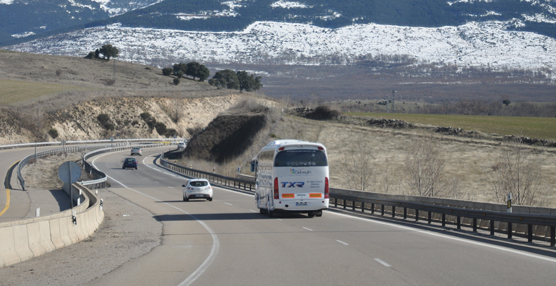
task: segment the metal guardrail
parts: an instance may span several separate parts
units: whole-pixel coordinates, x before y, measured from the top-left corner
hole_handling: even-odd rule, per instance
[[[102,140],[93,140],[71,141],[67,141],[63,142],[59,141],[53,142],[44,142],[28,143],[24,143],[5,145],[0,145],[0,150],[5,149],[9,149],[31,147],[56,146],[69,145],[81,145],[86,144],[113,143],[131,143],[142,142],[165,141],[169,141],[173,142],[180,141],[186,141],[189,139],[185,138],[141,138],[137,139],[120,139],[108,140],[110,139]]]
[[[84,186],[92,186],[92,188],[105,188],[106,186],[107,177],[105,173],[97,169],[88,162],[87,159],[94,156],[105,153],[110,152],[128,149],[139,145],[129,145],[124,147],[114,147],[99,149],[88,153],[83,156],[83,165],[86,172],[90,174],[93,178],[93,180],[81,181],[80,184]],[[166,144],[151,144],[147,145],[141,145],[141,148],[148,148],[164,146]]]
[[[172,139],[164,138],[144,138],[142,139],[126,139],[104,140],[69,141],[64,142],[64,147],[40,152],[27,156],[19,162],[17,172],[18,179],[23,190],[25,190],[25,181],[21,173],[22,169],[33,159],[34,159],[61,153],[82,152],[90,150],[94,150],[116,146],[131,146],[129,142],[134,142],[138,144],[140,142],[145,142],[162,141],[174,143],[178,141],[188,140],[187,139],[179,138]],[[6,145],[0,146],[0,149],[7,148],[17,148],[41,146],[50,146],[61,145],[63,142],[42,142],[40,143],[30,143]],[[101,143],[109,143],[111,144],[97,145],[74,146],[66,147],[65,145],[70,144],[98,144]]]
[[[382,216],[388,211],[394,219],[397,215],[406,219],[411,216],[417,221],[423,217],[420,212],[426,212],[426,219],[430,225],[433,221],[441,223],[444,228],[447,224],[454,225],[459,230],[464,226],[470,226],[475,233],[479,228],[489,230],[491,234],[506,232],[509,240],[513,235],[526,237],[530,243],[533,239],[544,240],[549,236],[550,246],[556,245],[556,215],[524,213],[509,213],[489,210],[471,209],[431,204],[402,200],[385,198],[383,193],[380,197],[364,192],[330,188],[330,205],[337,208],[339,203],[345,210],[349,205],[353,211],[359,208],[362,212],[369,211],[374,214],[378,207]],[[190,168],[169,162],[161,158],[161,165],[169,169],[189,177],[205,178],[215,183],[238,188],[242,188],[254,192],[256,182],[252,180],[239,179]],[[345,195],[345,191],[358,195]],[[523,230],[518,229],[523,225],[528,227]],[[465,219],[470,220],[469,224],[464,223]],[[390,210],[385,210],[385,206],[389,206]],[[534,233],[541,233],[541,235],[534,235]],[[512,228],[515,223],[517,228]]]
[[[513,224],[524,225],[528,227],[522,231],[525,237],[531,242],[535,239],[545,240],[545,236],[535,236],[534,233],[544,233],[537,227],[545,227],[549,230],[550,244],[553,247],[556,243],[556,216],[543,214],[510,213],[485,210],[469,209],[429,204],[407,201],[374,197],[364,192],[358,192],[361,194],[357,196],[334,193],[331,189],[330,193],[331,203],[337,208],[339,203],[345,209],[350,206],[353,211],[360,209],[362,212],[369,211],[374,214],[377,208],[382,216],[388,211],[393,219],[397,215],[407,219],[408,217],[408,210],[413,210],[409,216],[414,218],[416,222],[421,218],[426,219],[430,225],[433,221],[441,223],[444,228],[448,224],[455,225],[459,231],[464,224],[463,219],[471,220],[465,225],[471,227],[474,233],[480,228],[490,231],[490,235],[494,235],[496,231],[506,233],[509,240],[514,234],[519,235],[517,227],[513,230]],[[426,212],[426,217],[420,216],[420,211]],[[385,210],[385,206],[390,206],[389,210]]]
[[[171,170],[179,173],[189,177],[202,178],[208,179],[211,183],[220,184],[218,185],[228,186],[254,192],[255,181],[251,180],[248,180],[229,177],[209,172],[194,169],[175,164],[161,158],[160,161],[161,165]]]

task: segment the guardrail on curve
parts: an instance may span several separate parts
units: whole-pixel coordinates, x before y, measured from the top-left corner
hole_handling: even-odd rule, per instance
[[[497,233],[506,233],[510,240],[514,234],[524,236],[531,242],[535,239],[544,241],[548,236],[551,246],[556,245],[556,216],[552,214],[537,214],[529,208],[529,213],[512,213],[490,210],[472,209],[461,207],[445,206],[434,204],[387,198],[397,196],[385,194],[376,194],[365,192],[341,189],[330,188],[331,205],[337,208],[339,203],[345,209],[350,205],[353,211],[360,208],[363,213],[366,209],[372,213],[379,207],[382,216],[386,213],[385,206],[389,206],[392,217],[401,216],[405,219],[412,216],[417,221],[424,217],[418,211],[426,212],[428,223],[440,222],[444,228],[449,224],[455,225],[459,231],[464,225],[472,228],[474,233],[480,228],[489,230],[491,235]],[[176,164],[160,158],[161,165],[169,169],[189,177],[205,178],[217,184],[228,186],[239,187],[243,184],[243,189],[254,192],[256,181],[233,178],[205,171],[197,170]],[[484,205],[499,206],[494,204],[480,203]],[[527,229],[519,230],[524,224]],[[429,197],[414,197],[425,199]],[[452,203],[458,200],[448,200]],[[469,219],[468,224],[463,221]],[[466,201],[460,201],[464,203],[471,203]],[[517,228],[512,228],[515,223]],[[542,208],[532,208],[539,209],[547,210]]]

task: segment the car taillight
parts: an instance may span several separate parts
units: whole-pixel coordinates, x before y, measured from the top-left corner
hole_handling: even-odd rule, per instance
[[[328,177],[325,177],[325,184],[324,197],[325,199],[329,199],[329,181]]]
[[[278,178],[275,178],[274,183],[274,199],[278,200],[279,198],[279,191]]]

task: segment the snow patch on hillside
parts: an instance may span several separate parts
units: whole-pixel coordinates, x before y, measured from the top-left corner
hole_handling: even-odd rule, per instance
[[[288,1],[283,0],[279,0],[279,1],[272,3],[271,6],[273,8],[282,8],[286,9],[295,8],[313,8],[311,7],[306,5],[298,2]]]
[[[9,5],[13,3],[15,1],[13,0],[0,0],[0,4]]]
[[[556,39],[529,32],[507,31],[506,28],[521,24],[517,22],[488,21],[490,22],[470,22],[464,25],[435,28],[411,27],[372,24],[354,25],[336,29],[330,29],[304,24],[269,22],[256,22],[240,32],[200,32],[139,28],[128,28],[117,25],[91,28],[7,47],[8,49],[27,52],[64,55],[83,56],[108,42],[120,49],[119,59],[146,64],[173,62],[182,62],[188,60],[195,60],[206,63],[292,64],[316,65],[352,64],[363,58],[381,55],[402,55],[415,59],[419,63],[434,63],[464,67],[487,67],[494,70],[515,69],[549,70],[556,80]]]

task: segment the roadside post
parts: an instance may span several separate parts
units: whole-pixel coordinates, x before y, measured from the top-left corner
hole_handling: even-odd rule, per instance
[[[512,207],[511,202],[512,196],[510,192],[507,196],[507,211],[508,213],[512,213]]]

